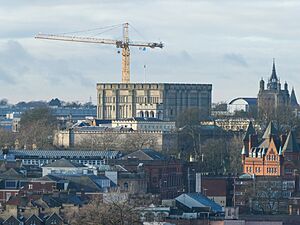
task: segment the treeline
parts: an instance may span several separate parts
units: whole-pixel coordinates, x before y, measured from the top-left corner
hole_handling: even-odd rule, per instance
[[[30,102],[21,101],[13,105],[14,104],[9,104],[8,100],[6,99],[1,99],[0,102],[0,106],[8,106],[20,108],[38,108],[51,106],[58,107],[69,107],[73,108],[88,107],[95,107],[91,101],[82,103],[78,101],[74,101],[70,102],[61,100],[57,98],[54,98],[49,101],[28,101]]]
[[[37,108],[25,111],[21,117],[20,125],[18,133],[14,133],[7,131],[3,129],[0,129],[0,146],[3,148],[11,148],[33,149],[37,147],[39,148],[43,148],[47,149],[52,148],[53,138],[53,131],[57,128],[58,124],[57,120],[52,114],[51,110],[47,107],[40,107],[42,108]]]

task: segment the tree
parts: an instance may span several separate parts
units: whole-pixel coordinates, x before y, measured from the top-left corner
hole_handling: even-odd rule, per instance
[[[79,145],[80,148],[88,150],[116,150],[118,149],[119,139],[119,134],[109,133],[102,132],[104,133],[97,134],[91,133],[84,137],[81,141]]]
[[[135,206],[136,205],[126,201],[116,201],[104,202],[97,197],[88,204],[84,206],[77,212],[69,212],[67,216],[69,224],[76,225],[83,225],[81,224],[90,225],[138,225],[142,224],[140,219],[139,212]]]
[[[239,174],[242,170],[241,157],[242,137],[240,136],[229,137],[225,136],[227,137],[216,139],[209,139],[201,145],[201,160],[198,160],[200,167],[202,171],[211,173],[216,174]]]
[[[135,133],[131,133],[127,134],[124,138],[125,139],[122,145],[123,149],[125,149],[129,152],[133,152],[134,151],[144,149],[146,148],[150,148],[154,149],[157,145],[157,140],[155,136],[150,133],[151,134],[149,134],[137,132]]]
[[[38,148],[47,148],[52,147],[53,137],[53,133],[57,126],[57,120],[52,114],[51,110],[48,108],[34,108],[36,109],[29,110],[23,113],[21,117],[20,126],[20,131],[18,137],[18,139],[21,145],[27,148],[33,148],[34,145]]]
[[[6,146],[13,146],[15,138],[15,135],[11,132],[4,130],[5,129],[0,129],[0,148],[2,148]]]
[[[47,104],[50,106],[55,106],[60,107],[62,105],[60,100],[57,98],[53,99],[51,99],[51,101]]]
[[[176,119],[176,126],[177,128],[181,128],[185,126],[192,126],[199,125],[202,120],[206,119],[205,113],[198,108],[191,108],[184,110],[181,114],[180,113]]]
[[[201,153],[200,150],[200,129],[200,122],[205,119],[205,115],[203,111],[202,111],[198,108],[190,108],[186,110],[185,110],[180,114],[179,115],[176,120],[176,125],[178,132],[178,142],[179,146],[178,147],[179,153],[181,158],[185,158],[188,159],[190,155],[192,155],[196,158],[199,158]]]
[[[6,99],[1,99],[0,102],[0,106],[7,106],[8,104],[8,100]]]
[[[241,151],[243,143],[243,139],[242,135],[237,135],[239,136],[235,136],[229,140],[227,145],[228,151],[228,167],[227,172],[233,174],[240,174],[242,171],[243,170],[241,156]]]
[[[223,174],[225,173],[227,168],[226,167],[228,163],[228,153],[226,143],[223,139],[208,139],[201,147],[204,159],[202,163],[201,161],[201,167],[204,172],[209,172],[215,174]]]

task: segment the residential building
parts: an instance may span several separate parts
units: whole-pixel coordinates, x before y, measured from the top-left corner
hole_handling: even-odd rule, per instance
[[[154,83],[131,83],[127,84],[121,83],[97,83],[97,119],[108,119],[117,120],[135,117],[149,117],[156,118],[168,121],[175,121],[178,115],[188,108],[199,108],[202,114],[209,117],[211,108],[211,96],[212,84],[188,84]]]
[[[299,191],[299,187],[297,187],[298,179],[276,176],[259,176],[244,174],[235,179],[234,184],[234,194],[233,198],[234,206],[239,208],[241,213],[248,213],[271,214],[287,214],[289,211],[292,196]],[[296,204],[293,206],[296,211],[300,206]]]
[[[170,158],[163,155],[159,152],[149,149],[145,149],[143,150],[139,150],[129,154],[122,158],[122,160],[117,160],[111,163],[115,165],[120,165],[128,171],[132,172],[136,172],[140,171],[145,173],[147,182],[147,193],[160,194],[162,198],[172,198],[178,195],[183,192],[184,188],[184,164],[182,161]]]
[[[91,151],[77,150],[9,150],[7,154],[0,154],[0,159],[5,161],[7,159],[14,160],[21,163],[24,166],[31,166],[42,167],[42,166],[63,158],[75,162],[85,165],[98,166],[106,164],[106,161],[110,159],[116,159],[121,157],[123,155],[118,151],[95,151],[89,150]]]
[[[89,169],[88,167],[76,162],[69,161],[63,158],[58,160],[57,160],[54,162],[42,166],[42,176],[53,175],[86,175],[90,173],[93,174],[93,171],[89,171]]]

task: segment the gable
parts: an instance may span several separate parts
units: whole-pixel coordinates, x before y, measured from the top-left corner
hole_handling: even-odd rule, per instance
[[[33,214],[32,216],[28,218],[25,222],[25,225],[29,225],[33,224],[37,225],[41,225],[43,221],[38,217],[37,216]]]
[[[61,217],[55,213],[54,213],[46,220],[45,224],[48,225],[61,225],[63,221]]]
[[[269,155],[279,155],[279,150],[277,148],[273,138],[272,138],[267,150],[266,155],[266,156]]]
[[[13,216],[10,217],[2,223],[4,224],[2,225],[20,225],[20,221]]]

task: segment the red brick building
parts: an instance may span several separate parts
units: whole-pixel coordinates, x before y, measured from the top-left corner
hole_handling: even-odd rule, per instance
[[[260,176],[281,176],[290,177],[294,175],[295,170],[299,168],[300,149],[293,131],[289,131],[288,135],[279,133],[271,121],[260,140],[253,127],[252,123],[250,122],[245,136],[243,140],[244,143],[242,151],[242,156],[243,172],[247,174],[255,175]]]
[[[142,171],[146,174],[147,186],[147,192],[154,194],[160,194],[162,198],[172,198],[176,197],[182,193],[184,189],[184,163],[179,160],[169,158],[156,151],[148,149],[143,149],[145,150],[140,150],[127,155],[121,160],[115,161],[115,164],[119,164],[125,168],[129,171],[134,172]]]

